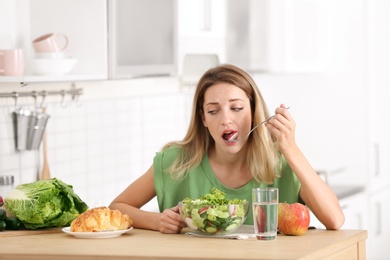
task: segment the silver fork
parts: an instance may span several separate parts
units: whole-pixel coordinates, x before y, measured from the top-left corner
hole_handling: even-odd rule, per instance
[[[265,120],[260,123],[252,128],[248,133],[247,135],[239,139],[229,140],[226,141],[233,143],[231,142],[236,142],[241,141],[245,139],[258,127],[272,119],[275,115],[272,116]],[[288,109],[292,106],[290,106],[285,109]]]

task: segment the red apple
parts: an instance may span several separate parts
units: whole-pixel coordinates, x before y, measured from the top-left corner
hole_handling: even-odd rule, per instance
[[[304,205],[300,203],[295,203],[291,204],[285,203],[278,203],[278,227],[280,232],[286,235],[295,235],[297,236],[305,234],[308,229],[310,222],[310,213],[308,208]]]
[[[260,205],[258,205],[253,208],[255,215],[254,221],[256,232],[257,233],[265,232],[266,226],[266,217],[264,208]]]

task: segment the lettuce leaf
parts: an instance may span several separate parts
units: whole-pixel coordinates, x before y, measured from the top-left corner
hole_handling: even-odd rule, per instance
[[[226,194],[222,191],[218,189],[213,187],[211,190],[211,193],[206,194],[198,199],[194,199],[186,198],[183,199],[183,204],[204,205],[219,205],[238,204],[245,204],[248,202],[245,200],[236,199],[230,200],[226,198]]]
[[[82,201],[74,191],[72,186],[67,184],[56,178],[53,178],[49,180],[40,180],[32,183],[22,184],[14,188],[4,199],[4,207],[21,221],[26,228],[33,229],[48,227],[67,226],[80,214],[86,211],[88,208],[87,204]]]

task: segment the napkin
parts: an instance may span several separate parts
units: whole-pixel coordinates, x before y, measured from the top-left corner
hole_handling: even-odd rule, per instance
[[[206,235],[198,233],[192,232],[186,232],[185,235],[197,237],[213,238],[224,239],[230,239],[243,240],[251,238],[256,238],[255,234],[245,233],[235,233],[223,235]]]

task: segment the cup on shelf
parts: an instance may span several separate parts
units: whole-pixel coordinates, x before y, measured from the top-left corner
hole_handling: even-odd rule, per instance
[[[33,59],[28,62],[29,67],[32,74],[37,75],[46,76],[50,75],[54,76],[58,76],[67,74],[71,72],[75,66],[78,60],[73,58],[63,58],[61,59]]]
[[[34,57],[28,63],[31,73],[35,75],[64,75],[68,73],[73,69],[78,60],[71,57],[64,52],[68,46],[68,38],[65,34],[57,33],[49,33],[39,37],[32,41],[32,45],[35,51]]]
[[[32,44],[35,51],[35,52],[40,53],[48,53],[57,52],[59,53],[64,52],[68,45],[68,38],[65,34],[55,33],[49,33],[44,35],[43,35],[33,40]]]
[[[23,49],[10,49],[6,50],[0,50],[0,76],[19,76],[23,75],[24,71],[24,66],[25,62],[24,51]]]

